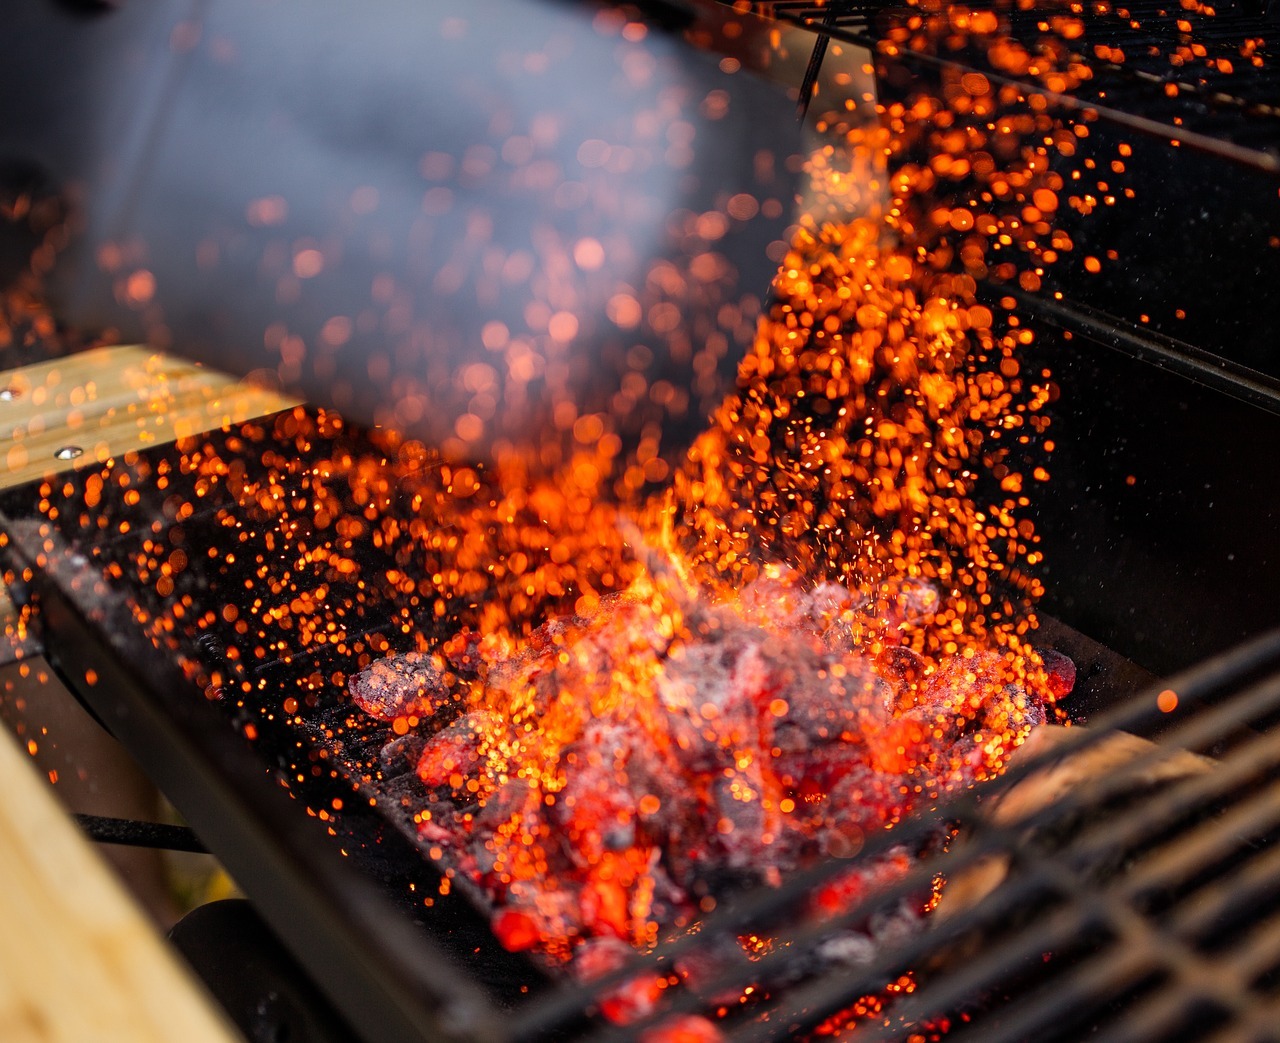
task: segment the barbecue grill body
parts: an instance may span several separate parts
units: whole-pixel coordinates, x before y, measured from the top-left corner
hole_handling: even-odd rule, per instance
[[[557,1023],[502,1013],[501,992],[517,984],[556,998],[535,967],[498,949],[479,914],[464,901],[441,902],[428,913],[405,902],[405,880],[414,880],[422,894],[439,886],[431,866],[373,809],[340,817],[348,859],[317,821],[299,814],[300,806],[325,807],[344,784],[324,772],[297,784],[298,754],[296,732],[264,730],[257,711],[207,699],[204,685],[176,665],[180,656],[209,670],[227,667],[216,646],[188,641],[164,655],[139,633],[124,596],[102,588],[97,573],[112,560],[128,563],[137,539],[78,529],[76,510],[63,510],[56,525],[35,509],[40,494],[32,486],[0,496],[11,562],[22,569],[47,554],[51,567],[37,570],[31,583],[54,664],[136,755],[214,849],[367,1039],[506,1038]],[[1161,676],[1280,622],[1275,549],[1280,487],[1271,479],[1280,438],[1280,396],[1265,372],[1266,351],[1232,357],[1233,336],[1197,345],[1171,336],[1182,328],[1165,314],[1154,335],[1134,312],[1150,307],[1141,275],[1126,269],[1119,291],[1093,295],[1094,282],[1063,280],[1065,300],[1042,310],[1043,336],[1027,362],[1051,367],[1060,390],[1053,405],[1053,480],[1033,502],[1047,562],[1047,610]],[[1125,235],[1162,227],[1168,236],[1154,251],[1163,257],[1193,257],[1213,242],[1195,239],[1205,222],[1142,216],[1145,203],[1163,196],[1155,186],[1138,197],[1132,231],[1111,225],[1105,245],[1126,255]],[[303,653],[256,665],[249,680],[278,695],[332,662]],[[1144,161],[1175,184],[1209,179],[1220,161],[1201,167],[1154,139]],[[1266,254],[1251,237],[1244,269],[1233,269],[1230,244],[1211,251],[1211,288],[1235,271],[1242,282],[1264,279]],[[220,607],[248,576],[233,570],[185,579],[199,603]],[[103,507],[142,526],[175,524],[164,497],[146,488],[140,504]],[[228,501],[213,495],[202,515],[185,522],[186,537],[219,546],[211,512]],[[1264,214],[1275,185],[1251,174],[1248,209]],[[1210,291],[1191,330],[1218,330],[1211,309],[1234,304]],[[1116,694],[1104,685],[1080,696],[1081,712],[1093,718]],[[476,980],[477,966],[502,967],[504,985],[486,993]],[[364,547],[361,568],[374,575],[387,564]],[[166,606],[152,589],[128,592],[158,610]],[[1102,668],[1077,652],[1086,684]],[[358,617],[371,632],[378,628],[377,605]],[[249,722],[258,730],[252,747],[235,731]],[[1252,235],[1267,226],[1263,218],[1238,224]],[[163,448],[143,454],[152,464],[173,451]],[[1191,198],[1170,188],[1167,201]],[[1177,685],[1189,701],[1197,687]],[[1230,206],[1214,188],[1215,207]],[[83,683],[92,668],[100,683]]]

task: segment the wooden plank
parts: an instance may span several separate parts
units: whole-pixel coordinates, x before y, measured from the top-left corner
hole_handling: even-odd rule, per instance
[[[128,451],[153,446],[296,406],[299,400],[250,385],[217,371],[138,346],[119,346],[92,350],[0,373],[0,489],[20,484],[48,475],[99,463]],[[78,447],[83,454],[72,460],[58,459],[57,451],[66,447]]]
[[[148,1043],[180,1039],[187,1043],[231,1043],[240,1038],[160,938],[87,841],[64,814],[11,735],[0,729],[0,904],[0,1039],[36,1043]]]

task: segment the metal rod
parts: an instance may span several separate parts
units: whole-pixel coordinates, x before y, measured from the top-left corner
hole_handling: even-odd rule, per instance
[[[92,840],[99,843],[199,853],[208,853],[208,849],[190,828],[185,826],[84,814],[74,814],[73,818]]]
[[[821,27],[817,32],[814,46],[802,80],[798,102],[798,119],[802,124],[806,118],[829,43],[831,30],[835,23],[836,11],[836,0],[831,0],[824,15]]]
[[[1137,327],[1119,318],[1100,313],[1074,300],[1069,308],[1049,298],[1029,294],[1015,287],[1003,287],[1000,293],[1015,297],[1022,307],[1059,327],[1079,332],[1106,347],[1161,369],[1176,373],[1197,383],[1272,413],[1280,414],[1280,380],[1216,355],[1194,345],[1145,328]]]

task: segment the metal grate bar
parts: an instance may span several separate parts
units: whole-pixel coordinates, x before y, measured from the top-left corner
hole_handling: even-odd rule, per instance
[[[1087,1003],[1099,1004],[1107,995],[1122,991],[1149,967],[1147,947],[1118,947],[1050,982],[1036,992],[1022,996],[1016,1004],[1002,1011],[998,1026],[984,1025],[981,1030],[984,1041],[1017,1041],[1067,1016]],[[1198,935],[1223,916],[1259,900],[1264,891],[1276,892],[1280,875],[1280,847],[1271,847],[1201,890],[1180,909],[1175,911],[1167,923],[1159,925],[1159,932],[1175,939],[1178,944],[1198,944]],[[1213,959],[1201,957],[1191,975],[1183,974],[1192,988],[1221,983],[1222,975]],[[1113,890],[1129,901],[1136,890],[1127,878],[1121,878]],[[1150,1020],[1143,1020],[1144,1027],[1150,1028]],[[1156,1018],[1158,1009],[1148,1014]]]
[[[992,946],[931,986],[928,1005],[915,1001],[918,993],[896,1005],[892,1025],[866,1026],[860,1030],[859,1040],[895,1039],[903,1023],[910,1024],[938,1009],[947,1010],[972,1001],[994,980],[1013,972],[1046,951],[1066,946],[1090,929],[1102,929],[1104,925],[1096,910],[1070,903],[1045,920],[1037,922],[996,946]],[[772,1011],[768,1022],[756,1022],[738,1032],[744,1041],[769,1041],[793,1038],[795,1033],[816,1025],[847,1008],[861,996],[878,990],[890,979],[880,966],[878,975],[861,975],[852,988],[843,975],[829,976],[809,986],[787,992],[785,1012]],[[938,950],[938,939],[926,933],[929,953]]]
[[[1276,895],[1280,888],[1280,845],[1272,845],[1257,854],[1234,872],[1219,879],[1196,893],[1177,914],[1175,930],[1186,935],[1198,937],[1220,920],[1228,916],[1261,903],[1268,894]]]
[[[1218,957],[1226,968],[1243,981],[1251,983],[1262,975],[1275,969],[1280,962],[1280,930],[1274,929],[1275,923],[1260,923],[1253,925],[1249,937],[1235,939],[1231,951]]]
[[[1009,1028],[985,1025],[983,1039],[1020,1039],[1034,1026],[1043,1030],[1085,998],[1095,1003],[1110,990],[1125,987],[1156,963],[1167,963],[1190,986],[1199,986],[1205,997],[1242,1014],[1252,1006],[1239,974],[1221,974],[1213,964],[1175,938],[1192,933],[1179,915],[1160,929],[1159,945],[1151,946],[1146,940],[1148,921],[1141,919],[1129,903],[1137,895],[1161,882],[1172,866],[1162,861],[1154,866],[1138,866],[1106,894],[1095,894],[1091,900],[1106,909],[1108,920],[1124,931],[1124,945],[1013,1007]],[[1179,869],[1195,868],[1203,858],[1222,853],[1223,842],[1280,821],[1280,785],[1279,781],[1218,822],[1193,832],[1189,857],[1176,859]],[[1213,781],[1214,786],[1182,785],[1170,790],[1159,803],[1185,808],[1197,798],[1187,796],[1187,790],[1200,790],[1200,797],[1220,795],[1274,762],[1278,744],[1275,735],[1251,743],[1248,753],[1201,779]],[[1151,1009],[1141,1008],[1142,1033],[1132,1037],[1119,1025],[1116,1038],[1151,1038],[1152,1018],[1164,1018],[1166,1010],[1181,1011],[1189,992],[1159,992]],[[947,999],[926,987],[898,1012],[907,1020],[947,1009]],[[1096,842],[1087,853],[1074,847],[1071,865],[1084,869],[1117,845]],[[1280,953],[1280,931],[1269,934],[1258,958],[1266,970]],[[1146,805],[1127,818],[1158,821],[1166,815],[1164,806],[1151,813]],[[1063,864],[1041,858],[1030,872],[1066,872]],[[1102,837],[1125,825],[1109,820],[1091,832]],[[1058,886],[1083,898],[1082,880],[1068,880]],[[1131,934],[1135,924],[1143,926],[1142,938]],[[1196,906],[1197,915],[1202,917],[1212,909]],[[1182,856],[1185,849],[1176,846],[1172,853]]]
[[[1220,735],[1280,708],[1280,679],[1264,675],[1280,667],[1280,635],[1269,634],[1174,678],[1168,683],[1180,694],[1180,707],[1166,742],[1193,747],[1209,746]],[[669,965],[674,958],[706,946],[709,939],[730,937],[790,917],[813,889],[847,868],[847,863],[829,863],[792,878],[782,889],[758,889],[716,913],[699,933],[666,946],[650,960],[641,958],[589,988],[571,987],[523,1010],[518,1038],[543,1038],[569,1017],[590,1008],[598,1000],[599,990]],[[706,1009],[706,995],[785,978],[794,966],[794,956],[840,927],[856,923],[874,911],[920,890],[936,867],[921,866],[893,887],[841,915],[779,936],[776,950],[756,960],[741,959],[698,993],[680,991],[655,1015],[625,1029],[605,1029],[598,1039],[628,1040],[671,1013]],[[1045,906],[1054,890],[1038,872],[1011,880],[979,907],[937,925],[892,954],[892,967],[919,966],[933,952],[987,922],[1033,901]],[[845,970],[789,990],[782,1001],[808,1024],[843,1009],[860,996],[879,990],[892,976],[883,962],[864,970]],[[987,797],[1007,789],[1028,774],[1068,753],[1094,745],[1112,730],[1140,731],[1171,723],[1148,693],[1098,718],[1095,728],[1078,731],[1059,751],[1010,771],[987,786]],[[917,842],[935,833],[945,821],[979,818],[975,794],[966,792],[933,814],[905,823],[893,831],[870,839],[866,856],[897,844]],[[1214,780],[1228,777],[1221,770],[1174,788],[1113,821],[1128,826],[1171,813],[1202,786],[1213,795]],[[991,831],[983,845],[948,855],[949,870],[1019,842],[1016,829]],[[1078,813],[1098,798],[1099,786],[1083,787],[1035,818],[1038,825]],[[775,1006],[770,1012],[771,1022],[741,1028],[747,1038],[772,1038],[777,1025],[788,1020]],[[1240,750],[1242,764],[1261,749],[1250,746]],[[1069,901],[1078,898],[1078,886],[1072,880]],[[1241,689],[1222,701],[1213,701],[1232,688]],[[1044,938],[1029,946],[1043,952]],[[979,962],[969,969],[975,973],[985,966]],[[1090,831],[1082,839],[1097,843]]]
[[[1269,735],[1254,741],[1209,773],[1183,780],[1136,808],[1117,816],[1082,834],[1072,848],[1071,863],[1086,868],[1118,850],[1130,849],[1150,835],[1146,830],[1168,822],[1181,812],[1222,799],[1239,786],[1280,761],[1280,736]],[[1198,857],[1207,857],[1213,850],[1196,837],[1188,846],[1166,854],[1167,862],[1158,859],[1141,877],[1133,876],[1126,879],[1126,898],[1137,899],[1143,890],[1169,883],[1168,876]],[[1219,822],[1204,828],[1201,833],[1218,837],[1223,831]],[[1279,793],[1276,812],[1280,813]]]
[[[1258,1005],[1236,1024],[1223,1027],[1218,1033],[1208,1038],[1204,1043],[1257,1043],[1262,1040],[1273,1041],[1280,1039],[1280,1000]]]
[[[1205,869],[1231,849],[1230,845],[1280,826],[1280,779],[1245,803],[1237,806],[1218,820],[1202,824],[1191,831],[1191,836],[1179,836],[1176,843],[1170,843],[1151,860],[1126,878],[1123,889],[1126,899],[1137,902],[1143,894],[1162,887],[1172,887],[1197,871]],[[1084,859],[1075,859],[1080,865]]]
[[[1198,779],[1178,787],[1155,802],[1156,808],[1150,802],[1129,815],[1127,824],[1158,822],[1184,804],[1191,792],[1214,794],[1218,790],[1227,791],[1232,786],[1219,781],[1225,779],[1232,785],[1257,771],[1258,764],[1269,760],[1275,743],[1260,743],[1253,756],[1245,756],[1230,778],[1219,770],[1202,778],[1213,782],[1210,786]],[[1179,729],[1178,739],[1200,742],[1221,731],[1221,726],[1237,724],[1244,715],[1255,715],[1273,708],[1280,697],[1280,684],[1272,682],[1247,691],[1231,701],[1197,717]],[[813,1014],[823,1016],[837,1011],[861,993],[856,985],[851,991],[837,987],[834,997],[828,998],[814,986],[795,1006],[808,1006],[810,1014],[803,1019],[806,1024],[814,1024]],[[962,992],[948,999],[928,988],[916,994],[922,998],[928,993],[929,1010],[945,1010],[948,1002],[957,1002],[965,996]],[[1081,807],[1080,794],[1052,809],[1060,815]],[[990,981],[985,968],[972,968],[970,973],[983,980]],[[909,1019],[916,1006],[909,1001],[902,1014]],[[1080,895],[1079,881],[1069,881],[1073,894]],[[1117,823],[1109,822],[1106,831],[1116,828]]]

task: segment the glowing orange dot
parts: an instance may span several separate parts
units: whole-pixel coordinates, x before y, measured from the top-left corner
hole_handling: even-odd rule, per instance
[[[774,716],[780,718],[785,716],[789,710],[789,703],[784,698],[776,698],[771,701],[769,707],[770,713]]]
[[[1033,195],[1033,202],[1038,209],[1044,212],[1051,212],[1057,209],[1058,203],[1057,195],[1052,191],[1048,189],[1041,188],[1036,190]]]
[[[553,339],[562,342],[569,342],[577,335],[579,327],[578,319],[571,312],[561,311],[552,315],[548,322],[548,332]]]
[[[1165,689],[1158,694],[1157,699],[1157,705],[1160,711],[1164,713],[1170,713],[1174,711],[1178,704],[1178,696],[1172,689]]]
[[[796,806],[794,801],[790,798],[783,798],[779,803],[779,808],[783,814],[789,814],[794,811]]]
[[[660,810],[661,804],[659,798],[652,794],[646,794],[640,799],[638,807],[642,815],[654,815]]]
[[[587,237],[578,241],[574,246],[573,255],[576,264],[585,271],[593,271],[602,267],[605,260],[605,251],[600,242],[593,238]]]
[[[640,322],[642,311],[640,304],[633,296],[624,293],[616,295],[609,300],[606,311],[609,317],[615,324],[624,329],[634,328]]]
[[[478,415],[467,413],[460,417],[455,423],[455,434],[465,442],[475,442],[483,436],[485,427],[484,422]]]
[[[155,277],[151,272],[144,269],[140,269],[129,276],[126,282],[125,293],[130,304],[145,304],[154,296],[156,285]]]
[[[1098,273],[1101,269],[1101,264],[1097,257],[1089,256],[1084,259],[1084,266],[1086,270],[1092,273]]]
[[[324,258],[320,251],[315,249],[304,249],[295,254],[293,261],[293,269],[296,276],[302,279],[312,278],[320,273],[324,266]]]

